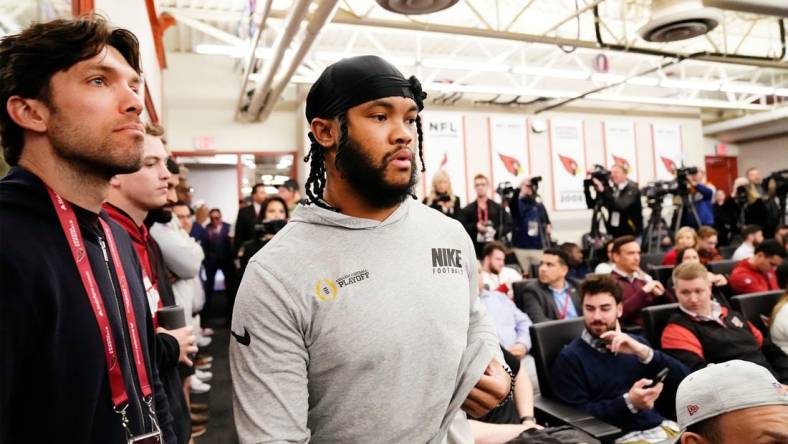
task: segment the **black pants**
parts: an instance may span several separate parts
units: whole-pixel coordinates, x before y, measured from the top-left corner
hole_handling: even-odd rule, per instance
[[[232,260],[218,261],[212,261],[206,260],[205,265],[206,276],[205,287],[205,294],[206,298],[205,305],[202,312],[206,315],[210,313],[210,308],[212,304],[215,281],[215,276],[218,270],[222,271],[225,281],[225,291],[227,303],[225,313],[228,323],[231,321],[233,306],[237,289],[237,271]]]

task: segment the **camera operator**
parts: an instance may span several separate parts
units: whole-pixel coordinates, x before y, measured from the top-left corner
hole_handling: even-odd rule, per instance
[[[747,199],[747,190],[748,180],[743,177],[739,177],[733,181],[731,196],[726,196],[724,191],[718,189],[713,206],[714,220],[714,228],[719,232],[719,245],[722,246],[730,245],[739,233],[743,222],[742,208],[746,207]]]
[[[602,205],[609,211],[609,217],[606,223],[607,233],[616,238],[625,235],[641,236],[643,231],[643,222],[640,190],[637,183],[628,179],[626,171],[619,165],[614,165],[609,172],[609,181],[604,180],[606,171],[602,168],[598,168],[594,172],[589,173],[585,182],[586,187],[585,191],[587,203],[594,203],[590,196],[590,189],[591,185],[596,191],[596,198],[602,200]]]
[[[552,229],[546,209],[537,199],[538,182],[542,180],[540,176],[532,178],[525,178],[522,182],[518,194],[512,193],[509,204],[513,222],[513,230],[512,243],[514,251],[521,266],[524,271],[530,272],[532,264],[539,264],[541,259],[543,249],[551,246],[549,237]]]
[[[489,179],[482,174],[477,174],[474,178],[474,189],[478,198],[462,209],[462,218],[464,226],[473,241],[477,259],[481,259],[484,247],[487,243],[503,238],[511,229],[511,217],[499,204],[489,198]]]
[[[423,201],[423,203],[437,210],[450,217],[461,221],[461,206],[459,197],[453,194],[452,187],[448,174],[444,170],[439,170],[433,176],[431,192]]]
[[[779,223],[779,208],[775,201],[774,197],[765,186],[763,177],[757,168],[751,167],[746,172],[746,176],[749,183],[746,188],[747,192],[747,203],[744,214],[744,224],[754,224],[762,226],[764,235],[767,238],[773,237],[776,227]]]
[[[263,248],[274,235],[285,226],[289,217],[289,210],[286,201],[281,197],[277,195],[268,197],[262,202],[260,212],[262,219],[260,224],[255,225],[255,238],[244,243],[240,252],[241,274],[243,274],[249,261],[259,250]]]
[[[682,217],[681,226],[689,226],[697,229],[701,226],[714,226],[714,215],[712,205],[715,189],[705,183],[705,171],[697,168],[687,168],[686,180],[688,185],[688,191],[690,198],[698,217],[698,222],[690,211],[685,211]]]

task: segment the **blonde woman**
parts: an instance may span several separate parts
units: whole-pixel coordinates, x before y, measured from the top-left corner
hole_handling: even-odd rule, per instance
[[[776,303],[771,315],[770,326],[770,335],[772,340],[775,345],[779,346],[784,353],[788,354],[788,291],[786,291]]]
[[[423,202],[430,207],[442,212],[444,214],[455,219],[460,219],[461,209],[459,197],[453,194],[451,182],[447,173],[443,170],[439,170],[433,176],[430,194],[425,198]]]
[[[676,265],[676,254],[678,250],[686,248],[697,248],[698,236],[694,228],[686,226],[681,228],[676,232],[674,248],[667,252],[663,258],[662,265]]]

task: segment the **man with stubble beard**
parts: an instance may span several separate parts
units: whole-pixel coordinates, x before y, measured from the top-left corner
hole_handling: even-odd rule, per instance
[[[653,379],[662,369],[668,368],[668,375],[664,382],[666,394],[674,394],[677,386],[688,372],[685,366],[675,359],[651,347],[644,338],[622,332],[619,321],[623,312],[622,291],[616,281],[609,275],[593,275],[584,280],[580,287],[583,319],[585,327],[581,335],[562,349],[552,368],[551,383],[558,399],[597,418],[621,428],[627,434],[616,441],[626,443],[654,439],[665,440],[676,436],[679,430],[676,423],[665,419],[665,415],[654,408],[658,405],[672,408],[674,398],[667,396],[660,396],[663,392],[663,382],[658,383],[652,387]]]
[[[136,172],[141,166],[144,130],[140,121],[142,85],[138,41],[128,30],[112,29],[101,19],[90,17],[34,24],[18,34],[4,37],[0,45],[0,135],[5,159],[13,167],[0,182],[0,398],[0,442],[50,443],[54,442],[117,443],[163,431],[165,443],[175,443],[169,407],[155,366],[154,329],[139,266],[129,236],[102,211],[112,176]]]
[[[494,327],[477,301],[477,267],[473,245],[461,224],[412,199],[422,138],[420,114],[425,96],[416,77],[406,80],[396,68],[377,56],[362,56],[342,60],[328,67],[313,85],[307,98],[306,115],[311,128],[310,172],[305,190],[309,201],[249,263],[239,291],[233,318],[230,352],[236,425],[241,442],[442,442],[450,425],[463,426],[464,417],[452,424],[460,407],[474,417],[480,417],[510,395],[511,377],[503,366]]]

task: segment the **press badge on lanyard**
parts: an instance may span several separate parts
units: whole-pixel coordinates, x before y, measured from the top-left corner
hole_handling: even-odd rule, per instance
[[[163,440],[152,404],[152,390],[147,373],[129,287],[113,235],[109,226],[104,220],[99,219],[113,263],[122,297],[122,303],[126,318],[136,371],[137,381],[142,390],[143,400],[147,407],[154,431],[134,436],[129,427],[129,421],[126,411],[129,405],[129,401],[116,348],[105,306],[92,269],[76,216],[70,204],[63,199],[47,186],[47,189],[70,249],[99,328],[104,349],[112,400],[114,411],[118,414],[127,437],[127,444],[161,444]],[[102,241],[102,249],[106,248]]]
[[[613,227],[618,227],[620,224],[620,213],[617,211],[613,211],[610,216],[610,225]]]
[[[538,234],[539,227],[539,223],[536,221],[529,221],[528,224],[528,229],[527,233],[529,237],[536,237]]]

